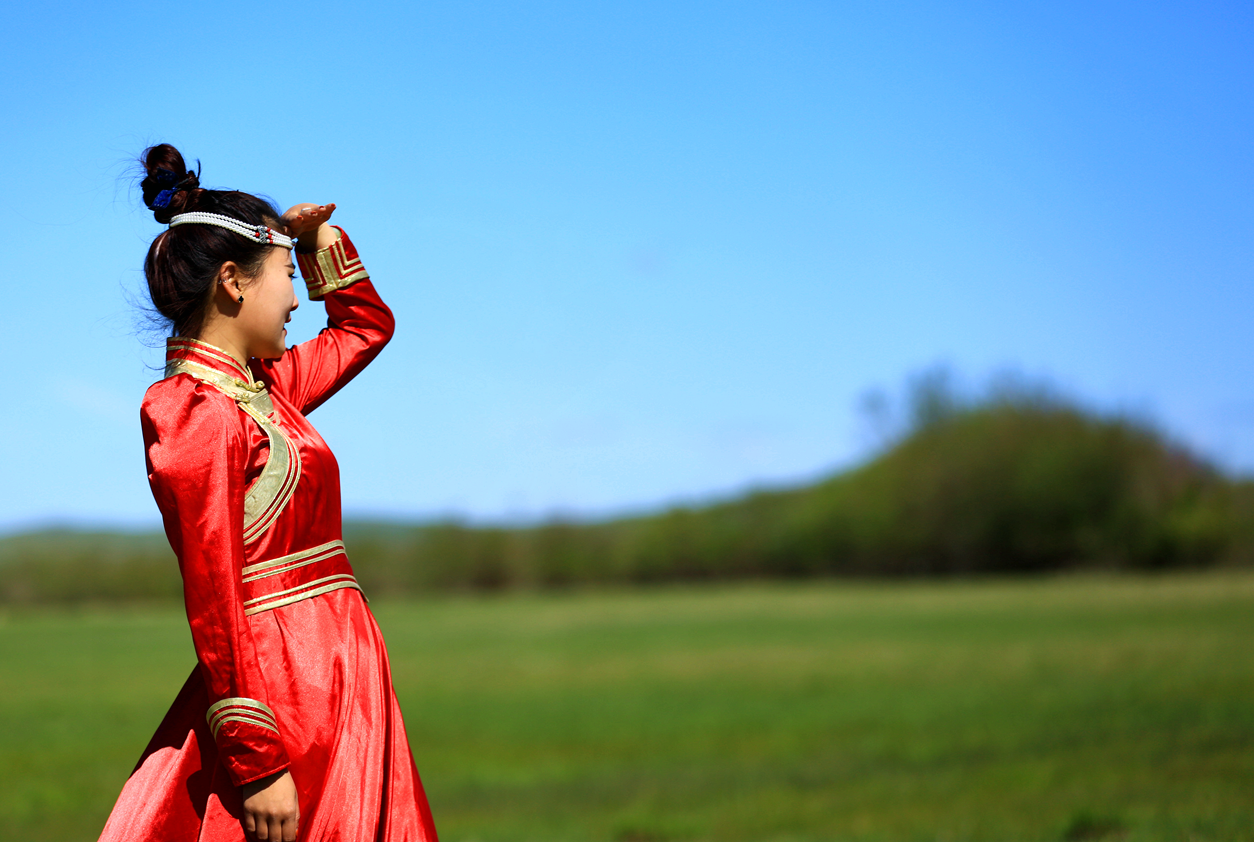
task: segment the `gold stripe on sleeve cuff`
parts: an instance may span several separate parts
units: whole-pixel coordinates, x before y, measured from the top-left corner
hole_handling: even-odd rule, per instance
[[[226,715],[216,719],[211,728],[212,736],[216,739],[219,730],[225,723],[234,721],[255,725],[274,732],[279,733],[278,729],[272,723],[259,719],[248,716],[240,715]]]
[[[358,281],[368,279],[369,275],[359,256],[349,257],[344,247],[345,237],[341,232],[340,237],[330,246],[308,254],[297,253],[297,261],[304,279],[311,299],[316,300],[333,291],[344,288]]]
[[[276,720],[272,710],[261,701],[240,697],[234,697],[221,700],[210,707],[206,713],[206,720],[215,739],[220,728],[226,722],[235,721],[249,723],[279,733]]]

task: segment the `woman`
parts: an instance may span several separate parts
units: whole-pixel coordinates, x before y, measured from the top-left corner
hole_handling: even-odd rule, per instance
[[[296,205],[280,216],[274,207],[248,193],[202,189],[176,148],[163,144],[144,151],[143,199],[158,221],[170,225],[150,246],[144,268],[154,306],[172,325],[164,378],[148,389],[141,412],[150,483],[184,579],[185,601],[198,663],[123,789],[101,839],[224,842],[239,840],[436,840],[435,830],[404,731],[382,638],[358,587],[342,544],[338,470],[336,459],[305,417],[360,372],[388,341],[395,326],[346,234],[328,223],[335,205]],[[329,324],[316,338],[285,350],[285,324],[298,305],[293,289],[292,241],[311,299],[325,301]]]

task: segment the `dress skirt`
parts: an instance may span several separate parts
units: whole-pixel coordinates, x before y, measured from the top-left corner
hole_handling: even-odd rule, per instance
[[[382,634],[358,590],[341,589],[249,617],[251,631],[298,792],[300,811],[298,839],[316,842],[434,842],[437,838],[430,810],[411,754],[393,685]],[[220,762],[205,716],[211,703],[198,666],[184,685],[125,786],[101,837],[102,842],[245,842],[241,795]]]

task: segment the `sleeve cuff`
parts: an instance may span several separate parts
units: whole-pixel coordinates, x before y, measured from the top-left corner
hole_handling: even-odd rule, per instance
[[[273,710],[258,700],[236,697],[219,700],[206,711],[206,720],[218,750],[218,757],[238,786],[288,767],[289,763]]]
[[[369,274],[365,269],[355,248],[343,230],[337,226],[333,226],[339,231],[339,238],[332,245],[311,253],[297,253],[296,258],[311,300],[319,300],[330,292],[347,287],[358,281],[369,279]]]

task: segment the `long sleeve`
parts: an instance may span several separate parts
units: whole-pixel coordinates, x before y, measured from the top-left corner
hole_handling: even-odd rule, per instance
[[[313,253],[297,255],[302,274],[306,280],[311,300],[324,300],[328,324],[314,339],[289,348],[280,360],[252,362],[257,375],[274,391],[281,393],[304,414],[311,412],[351,380],[382,350],[393,334],[395,323],[392,313],[379,297],[351,241],[341,228],[337,243]]]
[[[242,413],[231,399],[210,386],[182,376],[160,381],[148,390],[141,412],[150,484],[182,572],[186,607],[194,645],[211,702],[206,715],[221,761],[237,786],[285,769],[290,763],[280,735],[282,725],[273,712],[243,605],[241,572],[244,562],[243,527],[247,448]]]

